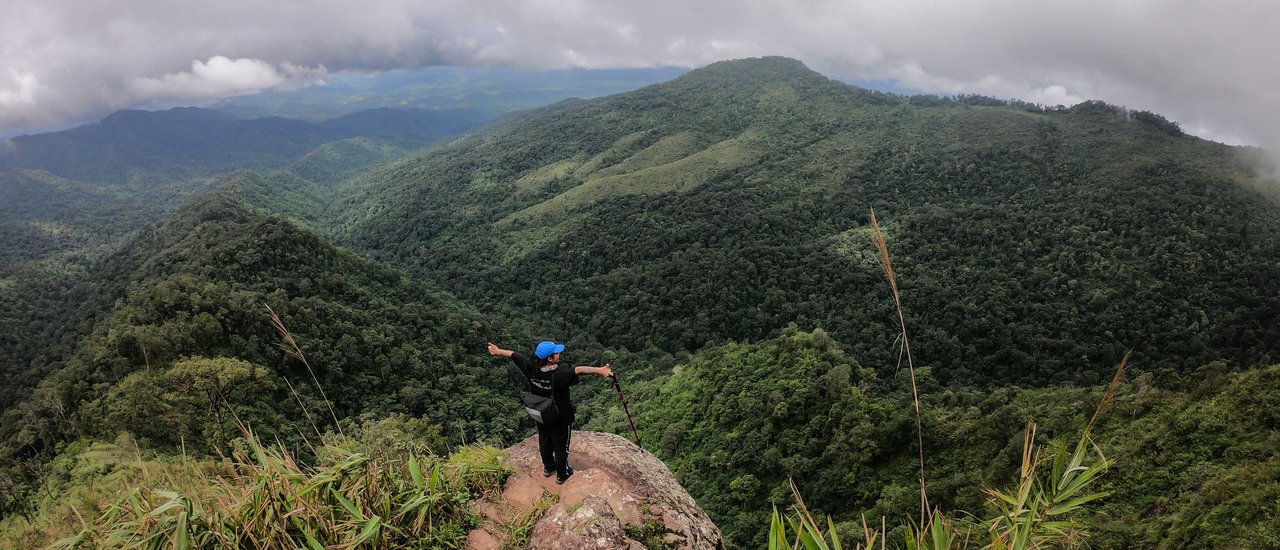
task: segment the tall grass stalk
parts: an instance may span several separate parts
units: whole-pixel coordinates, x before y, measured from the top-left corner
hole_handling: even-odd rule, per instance
[[[1063,442],[1056,443],[1050,452],[1043,452],[1036,445],[1036,424],[1030,421],[1025,431],[1020,473],[1016,485],[1006,490],[983,488],[998,515],[985,520],[966,514],[950,517],[940,510],[929,510],[926,487],[921,408],[900,294],[885,238],[872,209],[871,227],[879,262],[888,280],[899,318],[901,331],[899,335],[911,375],[913,399],[916,413],[920,473],[921,514],[919,523],[910,522],[903,527],[907,550],[969,549],[971,545],[980,545],[985,550],[1022,550],[1079,546],[1083,543],[1086,526],[1072,519],[1086,504],[1107,496],[1107,492],[1087,492],[1111,463],[1089,436],[1099,420],[1114,403],[1131,353],[1125,355],[1073,449]],[[820,527],[809,512],[793,482],[791,486],[796,501],[792,514],[784,516],[774,507],[769,536],[769,550],[799,549],[826,550],[842,548],[832,520],[828,517],[826,530]],[[871,529],[863,515],[862,522],[865,546],[861,543],[856,547],[870,549],[879,541],[883,550],[888,532],[884,518],[878,532]],[[796,536],[793,543],[788,535],[788,524]]]
[[[1127,368],[1127,364],[1132,354],[1132,350],[1129,350],[1124,356],[1118,366],[1116,371],[1104,392],[1103,396],[1086,426],[1082,437],[1088,437],[1096,423],[1107,409],[1108,410],[1114,403],[1118,389],[1123,379],[1123,375]]]
[[[312,428],[319,441],[323,441],[323,436],[319,430],[317,424],[296,390],[289,380],[287,376],[282,376],[292,395],[295,399],[309,424]],[[302,429],[297,429],[298,433],[308,447],[314,454],[316,449]]]
[[[334,424],[340,435],[346,436],[331,403],[316,376],[312,367],[302,351],[295,338],[287,328],[277,313],[267,304],[265,306],[270,315],[273,324],[283,341],[277,344],[286,354],[302,362],[312,378],[333,419]],[[303,406],[304,413],[307,407]],[[298,396],[295,391],[295,399]]]
[[[909,343],[909,339],[899,290],[885,237],[878,222],[873,209],[869,209],[873,241],[878,253],[877,259],[888,281],[900,324],[899,338],[902,342],[902,348],[906,355],[910,375],[916,422],[919,459],[920,509],[920,526],[927,527],[929,523],[931,510],[929,505],[926,486],[925,459],[921,408],[914,365]]]

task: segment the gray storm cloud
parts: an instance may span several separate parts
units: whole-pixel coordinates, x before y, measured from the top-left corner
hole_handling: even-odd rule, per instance
[[[96,117],[112,110],[159,101],[192,102],[309,82],[329,72],[368,71],[433,65],[606,68],[670,65],[695,66],[723,59],[762,55],[796,56],[821,72],[841,78],[879,80],[930,93],[978,93],[1058,105],[1096,99],[1161,113],[1210,139],[1280,146],[1280,73],[1269,58],[1280,46],[1280,5],[1267,0],[1078,0],[1074,1],[982,0],[943,3],[930,0],[745,0],[733,1],[453,0],[289,1],[225,0],[217,3],[162,0],[83,2],[72,0],[18,0],[0,22],[0,134]]]

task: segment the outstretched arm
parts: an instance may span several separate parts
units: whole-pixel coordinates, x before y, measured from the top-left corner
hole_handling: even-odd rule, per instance
[[[597,374],[606,377],[612,377],[613,375],[610,364],[606,363],[603,367],[599,367],[581,366],[575,367],[575,374]]]
[[[494,344],[490,342],[488,345],[488,351],[491,356],[500,356],[510,358],[514,351],[500,348]]]

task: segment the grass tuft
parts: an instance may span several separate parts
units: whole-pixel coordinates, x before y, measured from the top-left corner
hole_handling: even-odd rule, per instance
[[[502,541],[501,550],[522,550],[527,547],[533,530],[537,523],[553,505],[559,502],[559,496],[555,494],[545,493],[527,509],[510,520],[505,526],[505,536]]]

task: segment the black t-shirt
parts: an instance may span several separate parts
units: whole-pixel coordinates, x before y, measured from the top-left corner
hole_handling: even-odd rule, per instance
[[[553,398],[563,419],[570,422],[574,419],[574,409],[570,396],[569,388],[579,382],[579,376],[573,366],[561,365],[555,368],[543,370],[545,367],[539,367],[539,361],[519,352],[512,352],[511,359],[526,377],[530,384],[531,392],[537,395]]]

